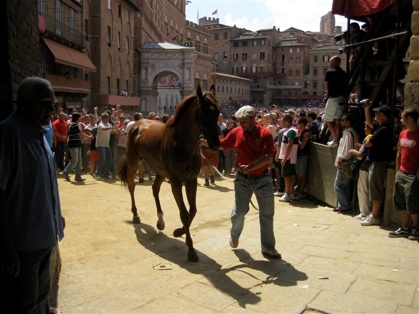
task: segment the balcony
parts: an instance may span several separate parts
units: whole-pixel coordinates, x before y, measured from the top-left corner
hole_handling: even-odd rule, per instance
[[[71,28],[70,25],[64,23],[56,20],[55,18],[49,15],[44,15],[40,13],[38,15],[38,28],[41,33],[46,32],[50,34],[58,36],[63,39],[69,42],[77,45],[84,48],[84,38],[82,32],[78,31],[74,28]],[[75,20],[75,24],[79,23]]]
[[[281,78],[285,78],[287,74],[283,73],[263,72],[259,72],[251,73],[247,72],[249,73],[239,73],[238,75],[241,77],[247,77],[245,78],[252,77],[268,77]]]
[[[90,88],[91,86],[89,81],[82,80],[73,78],[69,79],[64,76],[61,76],[45,73],[44,78],[50,82],[55,93],[69,93],[82,94],[86,95],[90,94]]]

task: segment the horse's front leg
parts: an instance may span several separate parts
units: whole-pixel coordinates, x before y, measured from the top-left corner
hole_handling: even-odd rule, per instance
[[[190,234],[190,226],[197,212],[196,206],[197,178],[189,182],[185,183],[186,193],[188,201],[190,207],[189,214],[185,206],[182,195],[181,184],[172,184],[172,190],[178,205],[180,211],[180,215],[183,226],[182,230],[186,235],[186,244],[188,247],[188,261],[197,262],[199,258],[193,246],[193,241]]]
[[[152,186],[153,194],[153,195],[157,209],[157,217],[158,215],[157,228],[159,230],[164,230],[165,228],[165,223],[161,206],[159,198],[159,194],[161,185],[164,180],[164,177],[158,174],[156,174],[156,176]]]

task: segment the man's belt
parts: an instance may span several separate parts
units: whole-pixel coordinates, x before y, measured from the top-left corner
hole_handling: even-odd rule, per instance
[[[343,95],[330,95],[329,98],[334,98],[343,97]]]
[[[269,169],[267,169],[261,173],[257,174],[244,174],[238,171],[236,172],[239,174],[247,178],[257,178],[265,176],[270,175],[270,173]],[[240,168],[236,168],[237,170]]]

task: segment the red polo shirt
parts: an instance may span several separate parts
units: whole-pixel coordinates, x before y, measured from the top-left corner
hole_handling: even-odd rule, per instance
[[[68,123],[59,119],[56,119],[53,123],[53,130],[58,132],[58,133],[62,135],[67,136],[68,132]],[[59,137],[56,137],[56,141],[59,142],[67,142],[67,139],[65,139],[65,140]]]
[[[236,147],[236,167],[240,164],[247,165],[253,162],[264,155],[273,156],[274,144],[271,132],[264,127],[257,125],[255,132],[252,134],[245,132],[242,127],[238,126],[229,132],[226,137],[221,140],[221,145],[224,150],[228,150]],[[269,166],[269,162],[262,167],[253,170],[248,174],[258,174],[264,172]]]

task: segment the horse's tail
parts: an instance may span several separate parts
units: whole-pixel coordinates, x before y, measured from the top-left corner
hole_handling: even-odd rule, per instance
[[[127,185],[128,183],[128,173],[129,169],[134,168],[136,169],[137,165],[138,156],[136,152],[135,141],[139,132],[139,127],[135,126],[129,133],[126,149],[126,154],[121,160],[118,166],[118,176],[122,184]]]
[[[127,185],[128,181],[128,167],[127,160],[126,156],[123,156],[118,165],[118,177],[119,179],[123,185]]]

